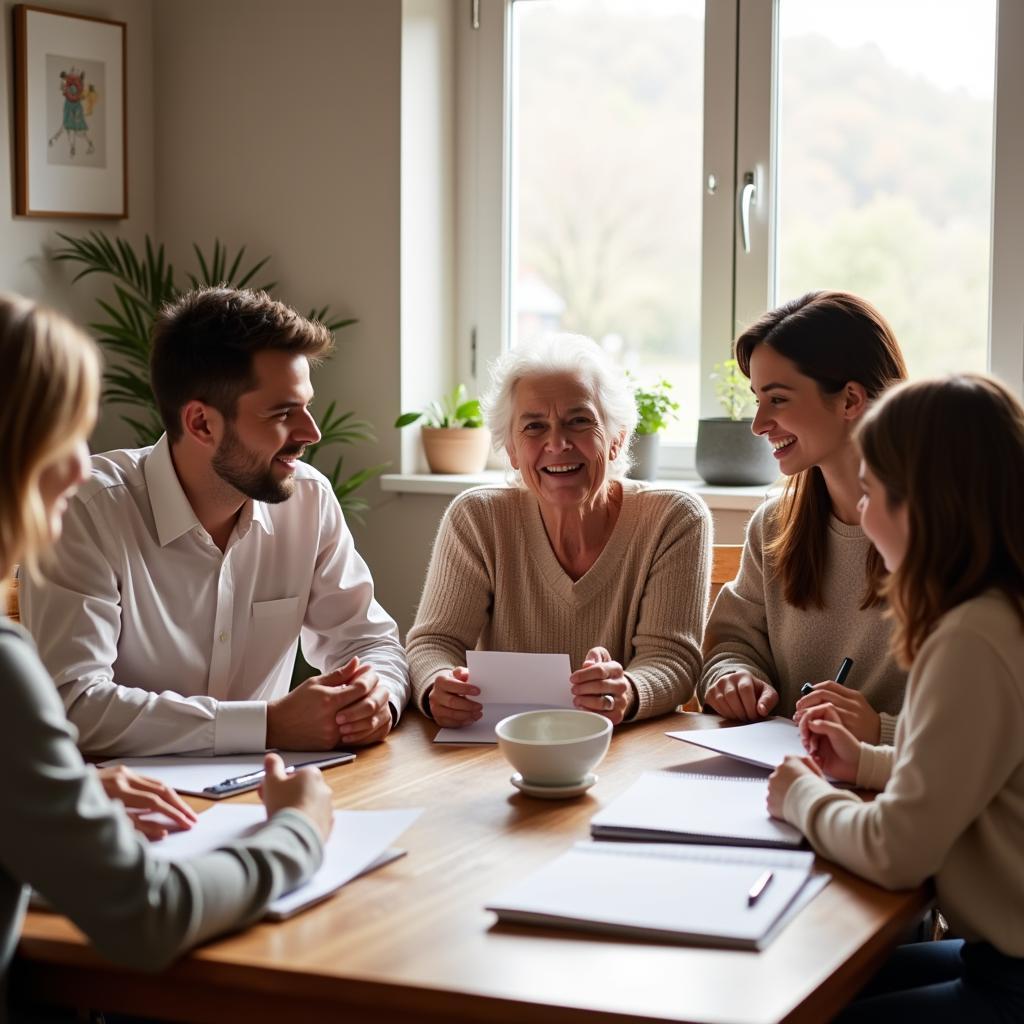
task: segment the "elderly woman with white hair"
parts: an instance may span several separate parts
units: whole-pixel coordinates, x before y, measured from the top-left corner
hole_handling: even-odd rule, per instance
[[[505,452],[518,482],[514,488],[480,487],[461,494],[448,508],[439,530],[415,623],[406,642],[417,706],[444,727],[459,727],[478,720],[483,712],[466,666],[467,649],[569,654],[574,669],[570,681],[575,707],[604,714],[615,724],[669,712],[691,697],[701,669],[700,645],[708,598],[711,529],[707,508],[689,493],[623,479],[629,465],[628,444],[636,418],[632,390],[594,342],[580,336],[556,335],[539,344],[514,350],[496,362],[484,408],[496,450]]]

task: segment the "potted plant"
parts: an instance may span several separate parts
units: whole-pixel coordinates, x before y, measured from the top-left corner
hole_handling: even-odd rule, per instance
[[[711,378],[715,381],[716,394],[727,415],[723,417],[704,418],[699,421],[696,451],[696,467],[699,474],[707,483],[721,485],[757,485],[771,483],[778,475],[777,463],[766,440],[751,433],[752,417],[746,414],[751,410],[753,402],[747,379],[742,375],[735,358],[715,365]]]
[[[460,383],[453,391],[439,400],[433,401],[423,410],[403,413],[394,423],[398,429],[422,420],[421,433],[424,451],[432,473],[479,473],[485,466],[490,445],[490,431],[484,426],[479,399],[467,399],[466,387]]]
[[[632,479],[653,480],[657,479],[658,454],[660,433],[666,428],[671,420],[678,418],[679,403],[670,395],[672,385],[668,380],[662,379],[649,387],[635,386],[634,393],[638,418],[631,442],[631,454],[632,464],[629,474]]]

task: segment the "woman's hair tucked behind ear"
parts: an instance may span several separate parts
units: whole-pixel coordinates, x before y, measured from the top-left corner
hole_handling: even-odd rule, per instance
[[[97,349],[87,336],[61,315],[15,295],[0,295],[0,423],[0,562],[7,566],[20,559],[31,572],[49,539],[47,516],[38,487],[43,469],[61,457],[90,429],[98,401],[100,366]]]
[[[736,358],[743,373],[749,378],[751,355],[763,343],[794,363],[800,373],[815,380],[824,395],[838,395],[850,381],[861,384],[872,401],[888,387],[908,376],[904,360],[894,335],[886,320],[870,303],[852,294],[817,290],[766,313],[740,335],[735,344]],[[823,607],[823,586],[826,570],[827,534],[832,505],[822,472],[816,465],[791,477],[774,512],[775,536],[765,549],[773,572],[780,573],[786,600],[796,608]],[[868,583],[862,608],[876,603],[877,586],[885,572],[879,554],[871,549],[865,566]]]
[[[892,390],[865,417],[856,435],[866,464],[884,488],[891,506],[906,505],[909,531],[907,551],[901,563],[881,588],[896,618],[895,651],[903,666],[908,666],[943,613],[991,588],[1002,591],[1017,607],[1024,629],[1024,406],[1003,384],[985,375],[965,374],[904,384]]]

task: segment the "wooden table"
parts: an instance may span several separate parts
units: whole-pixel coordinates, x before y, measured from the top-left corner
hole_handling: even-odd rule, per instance
[[[353,1022],[560,1021],[669,1021],[754,1023],[825,1021],[854,994],[927,907],[925,891],[887,893],[834,867],[834,881],[761,953],[688,948],[562,931],[501,926],[482,907],[488,898],[587,835],[589,818],[642,772],[706,758],[707,752],[664,736],[666,729],[719,727],[716,716],[678,715],[620,729],[600,770],[600,782],[586,796],[558,803],[523,797],[508,784],[511,770],[495,748],[433,746],[433,726],[411,711],[387,743],[361,753],[356,763],[327,771],[339,808],[425,807],[422,817],[400,840],[409,855],[344,888],[333,899],[283,924],[264,924],[198,949],[162,975],[150,976],[112,966],[95,954],[67,919],[39,912],[27,916],[16,968],[29,994],[54,1002],[195,1022]]]

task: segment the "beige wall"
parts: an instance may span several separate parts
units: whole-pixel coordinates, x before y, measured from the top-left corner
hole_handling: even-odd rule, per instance
[[[109,285],[88,279],[71,287],[72,266],[49,261],[47,253],[60,243],[56,231],[77,235],[97,228],[120,235],[139,245],[155,225],[153,40],[153,0],[59,0],[56,9],[127,22],[127,85],[129,217],[122,221],[110,220],[30,218],[14,216],[15,188],[13,65],[13,3],[3,0],[0,27],[3,67],[0,76],[4,129],[0,134],[0,197],[0,277],[0,288],[43,300],[81,322],[96,318],[95,295],[109,292]],[[93,447],[100,450],[122,443],[126,438],[116,415],[104,415],[93,438]]]
[[[388,461],[399,468],[401,437],[390,427],[400,410],[400,221],[402,4],[397,0],[179,0],[155,5],[157,80],[174,86],[157,94],[157,222],[172,252],[185,260],[193,240],[210,244],[215,236],[234,247],[245,242],[251,255],[271,254],[278,295],[302,310],[325,303],[360,322],[340,333],[337,356],[315,378],[319,404],[333,399],[375,424],[379,440],[346,456],[347,469]],[[439,502],[388,500],[374,484],[364,490],[374,507],[364,527],[354,524],[357,541],[375,576],[381,601],[403,622],[410,618],[439,510]]]

